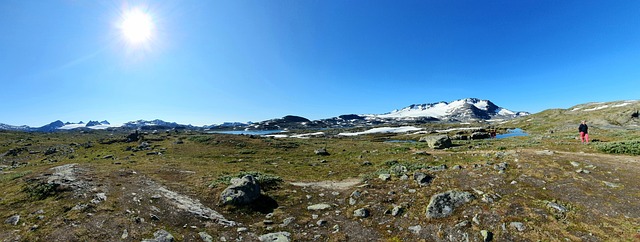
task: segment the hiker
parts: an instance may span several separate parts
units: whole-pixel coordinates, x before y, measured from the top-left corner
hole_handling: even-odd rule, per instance
[[[583,120],[580,125],[579,128],[580,138],[582,143],[588,143],[589,141],[588,131],[588,127],[585,120]]]

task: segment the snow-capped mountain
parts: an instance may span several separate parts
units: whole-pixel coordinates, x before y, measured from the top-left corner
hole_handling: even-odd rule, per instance
[[[389,119],[387,118],[404,119],[430,117],[442,120],[459,121],[481,120],[502,119],[510,119],[530,114],[526,112],[515,112],[498,106],[488,100],[483,100],[475,98],[468,98],[454,101],[449,103],[443,102],[424,104],[416,104],[384,114],[376,115],[364,115],[370,118],[378,118]]]
[[[383,114],[369,114],[365,115],[349,114],[318,120],[310,120],[303,117],[291,115],[282,118],[272,119],[254,123],[229,122],[218,125],[208,125],[200,127],[169,122],[157,119],[149,121],[145,120],[130,121],[120,126],[112,125],[107,121],[90,121],[86,124],[82,122],[76,123],[64,123],[59,120],[47,125],[37,128],[0,124],[0,130],[51,132],[59,130],[70,130],[82,128],[87,129],[100,129],[115,128],[157,130],[180,129],[191,129],[195,130],[212,129],[226,130],[231,129],[249,129],[256,130],[279,129],[306,129],[329,128],[361,127],[381,125],[405,125],[438,122],[500,121],[530,115],[526,112],[516,112],[497,106],[492,101],[473,98],[468,98],[449,102],[443,102],[424,104],[415,104]]]

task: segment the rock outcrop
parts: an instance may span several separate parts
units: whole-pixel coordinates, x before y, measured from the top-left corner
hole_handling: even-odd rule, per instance
[[[256,200],[260,195],[260,187],[255,178],[251,175],[247,175],[241,178],[231,178],[231,185],[226,188],[220,195],[220,204],[244,205],[249,204]]]
[[[448,191],[443,193],[433,195],[428,206],[426,210],[426,214],[427,218],[442,218],[450,216],[453,212],[455,208],[459,207],[475,199],[474,195],[468,192],[456,191]]]

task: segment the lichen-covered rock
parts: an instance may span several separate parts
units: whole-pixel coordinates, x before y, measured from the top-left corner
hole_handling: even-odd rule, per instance
[[[266,234],[259,236],[259,241],[264,242],[289,242],[291,234],[288,232],[275,232],[277,233],[272,233]]]
[[[437,136],[427,136],[420,138],[419,142],[427,142],[427,143],[430,148],[437,149],[442,149],[451,147],[452,145],[451,139],[446,135],[439,135]]]
[[[157,231],[154,234],[154,238],[152,239],[145,239],[141,241],[143,242],[172,242],[174,241],[174,237],[170,233],[162,229]]]
[[[247,175],[241,178],[235,178],[231,179],[231,185],[226,188],[220,195],[220,204],[244,205],[249,204],[256,200],[260,195],[260,188],[255,178],[251,175]]]
[[[427,206],[426,213],[427,218],[441,218],[450,216],[455,208],[459,207],[475,199],[474,195],[468,192],[456,191],[447,191],[447,192],[436,194],[432,196],[429,205]]]

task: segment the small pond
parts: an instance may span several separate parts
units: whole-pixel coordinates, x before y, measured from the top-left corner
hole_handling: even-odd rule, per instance
[[[515,129],[510,129],[506,131],[508,132],[504,134],[500,134],[496,135],[496,137],[497,139],[504,138],[522,136],[527,136],[529,135],[522,130],[523,129],[517,128]]]

